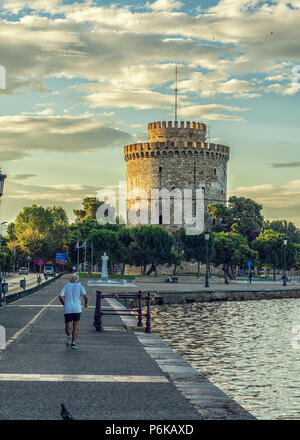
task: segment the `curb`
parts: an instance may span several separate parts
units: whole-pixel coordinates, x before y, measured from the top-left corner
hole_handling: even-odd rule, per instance
[[[5,304],[8,304],[22,298],[32,294],[51,284],[61,277],[64,274],[58,274],[58,275],[47,281],[43,283],[42,284],[24,291],[14,293],[10,295],[6,296],[5,296],[1,299],[0,300],[0,308],[5,307]],[[4,307],[2,304],[3,301],[4,305]]]

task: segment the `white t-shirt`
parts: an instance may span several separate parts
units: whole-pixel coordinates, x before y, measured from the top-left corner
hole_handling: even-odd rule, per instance
[[[60,293],[60,296],[64,297],[65,301],[64,302],[64,314],[75,313],[81,313],[82,311],[81,301],[81,297],[86,294],[86,292],[84,288],[81,284],[77,283],[72,283],[68,282],[70,283],[65,284],[62,289]]]

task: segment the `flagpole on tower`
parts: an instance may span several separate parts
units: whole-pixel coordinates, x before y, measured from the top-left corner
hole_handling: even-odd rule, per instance
[[[175,79],[176,77],[175,82],[175,123],[177,120],[177,114],[178,98],[178,78],[177,80],[178,76],[178,67],[176,64]]]

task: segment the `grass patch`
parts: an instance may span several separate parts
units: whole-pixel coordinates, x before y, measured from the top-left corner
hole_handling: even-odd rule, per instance
[[[85,279],[90,278],[99,279],[101,278],[101,274],[100,273],[96,273],[90,274],[86,272],[79,272],[78,274],[81,279]],[[136,277],[132,275],[121,275],[117,274],[112,277],[109,275],[109,279],[121,279],[134,280]]]

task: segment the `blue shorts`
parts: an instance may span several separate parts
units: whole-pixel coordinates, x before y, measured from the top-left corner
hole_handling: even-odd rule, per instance
[[[65,319],[65,323],[71,322],[74,321],[79,321],[80,319],[81,313],[70,313],[68,314],[64,314]]]

